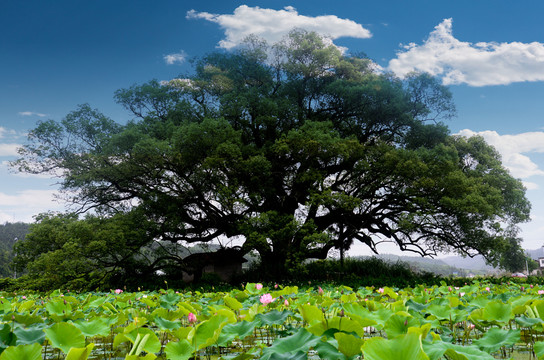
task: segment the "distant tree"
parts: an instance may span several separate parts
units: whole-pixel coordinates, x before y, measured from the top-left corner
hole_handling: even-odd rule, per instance
[[[16,275],[11,264],[13,256],[13,247],[16,242],[24,239],[29,230],[29,224],[21,222],[11,223],[7,222],[7,223],[0,225],[0,277],[12,277]]]
[[[139,226],[140,221],[136,214],[117,214],[111,217],[88,216],[80,220],[76,214],[40,214],[30,227],[30,231],[26,238],[15,245],[16,253],[14,264],[19,273],[24,273],[33,280],[33,287],[40,289],[63,288],[67,286],[72,288],[91,289],[113,283],[124,284],[127,278],[139,279],[143,282],[148,275],[146,267],[145,245],[150,244],[145,229]]]
[[[376,252],[379,242],[393,242],[402,250],[428,255],[448,250],[471,256],[480,253],[492,264],[498,264],[509,242],[504,235],[506,228],[527,220],[530,208],[521,181],[514,179],[502,165],[499,154],[480,137],[467,138],[451,135],[441,120],[452,117],[455,111],[450,92],[428,75],[414,74],[403,81],[377,70],[370,59],[344,55],[316,34],[294,30],[283,42],[271,47],[255,38],[249,38],[245,48],[229,53],[213,53],[195,62],[195,74],[162,84],[154,81],[116,92],[116,98],[135,118],[123,126],[85,104],[59,122],[45,120],[29,133],[29,143],[20,149],[21,158],[13,165],[23,171],[35,173],[63,170],[63,184],[68,199],[82,211],[93,209],[105,215],[136,208],[144,214],[153,238],[175,242],[207,242],[222,237],[243,241],[242,252],[257,251],[270,272],[283,275],[308,258],[325,258],[330,249],[346,250],[356,240]]]
[[[514,229],[510,229],[510,232],[506,238],[505,247],[502,251],[502,255],[499,261],[499,267],[511,272],[523,272],[527,270],[530,272],[537,268],[537,264],[527,253],[522,247],[521,244],[522,239],[517,236],[517,231]]]

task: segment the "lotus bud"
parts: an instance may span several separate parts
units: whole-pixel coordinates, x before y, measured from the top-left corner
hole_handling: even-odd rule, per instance
[[[190,312],[187,316],[188,321],[192,324],[196,322],[197,320],[196,315]]]

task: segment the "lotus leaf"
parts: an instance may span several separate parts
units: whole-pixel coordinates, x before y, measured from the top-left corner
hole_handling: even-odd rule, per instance
[[[507,330],[495,328],[492,328],[484,334],[482,338],[474,340],[474,344],[476,344],[480,349],[490,353],[494,352],[500,349],[501,347],[514,344],[520,340],[520,330]]]
[[[305,357],[301,357],[301,353],[305,356],[308,349],[314,346],[321,341],[320,338],[312,334],[302,327],[293,335],[283,338],[277,339],[270,347],[263,349],[263,353],[261,360],[277,359],[282,358],[288,359],[293,358],[307,358]]]
[[[16,336],[16,345],[24,345],[36,343],[41,344],[45,341],[45,334],[42,327],[35,327],[27,329],[19,327],[17,327],[12,331]]]
[[[11,302],[8,300],[4,298],[0,299],[0,311],[3,311],[4,313],[8,313],[10,312],[12,307],[11,306]]]
[[[87,360],[90,355],[94,345],[95,344],[91,343],[84,348],[71,348],[65,359],[66,360]]]
[[[227,323],[227,318],[221,315],[217,315],[199,324],[195,329],[193,336],[189,335],[191,341],[193,346],[194,346],[199,350],[215,343],[218,339],[222,329]]]
[[[436,360],[441,359],[445,355],[452,360],[494,360],[494,358],[489,354],[481,350],[474,346],[463,346],[440,341],[436,341],[431,344],[424,343],[423,346],[425,351],[431,360]]]
[[[74,325],[79,329],[80,329],[84,336],[89,337],[93,337],[98,335],[105,336],[109,335],[110,331],[110,325],[103,319],[98,317],[91,320],[85,321],[87,320],[80,320],[73,322]]]
[[[260,321],[262,325],[278,325],[282,324],[286,322],[287,318],[294,314],[290,311],[284,310],[285,311],[272,310],[265,314],[259,314],[255,316],[256,319]]]
[[[243,307],[242,303],[241,303],[236,299],[227,295],[223,298],[225,305],[226,305],[233,310],[239,310]]]
[[[344,354],[339,351],[337,347],[337,343],[336,342],[336,346],[328,342],[322,341],[317,343],[314,347],[321,359],[347,360],[348,359]]]
[[[482,316],[484,320],[491,322],[506,323],[509,321],[512,316],[512,307],[510,304],[506,304],[497,300],[495,300],[490,302],[484,307]]]
[[[0,356],[0,360],[19,360],[23,359],[26,360],[40,360],[42,359],[41,355],[42,347],[40,344],[35,343],[33,344],[12,346],[3,351]]]
[[[406,316],[398,314],[394,314],[386,321],[385,326],[385,331],[389,339],[392,339],[400,335],[408,333],[408,327],[417,327],[421,324],[417,319],[411,316]]]
[[[408,333],[397,337],[394,339],[385,339],[381,337],[375,337],[368,340],[363,344],[362,349],[365,360],[430,360],[423,350],[420,335],[413,333]]]
[[[325,318],[324,317],[323,311],[316,306],[312,305],[301,305],[299,308],[300,313],[305,322],[311,325],[319,322],[323,322]]]
[[[160,329],[164,331],[168,331],[177,329],[181,327],[181,322],[177,321],[172,321],[164,319],[160,317],[155,317],[154,321],[155,323],[159,328]]]
[[[61,349],[67,355],[71,347],[72,348],[81,348],[85,347],[85,339],[83,333],[77,327],[70,323],[63,322],[61,323],[57,323],[47,329],[42,330],[45,332],[47,338],[50,342],[53,347]]]
[[[165,346],[165,350],[168,359],[175,360],[187,360],[192,356],[194,348],[192,346],[187,340],[182,340],[178,342],[170,342]]]
[[[216,343],[220,346],[226,346],[228,343],[237,338],[242,340],[249,335],[251,335],[258,324],[258,321],[246,322],[248,321],[243,321],[233,324],[228,324],[224,326],[218,339]]]
[[[68,303],[62,300],[54,300],[47,302],[45,306],[47,310],[50,314],[60,315],[64,315],[70,313],[72,310],[72,306]]]
[[[338,350],[347,357],[349,358],[359,354],[361,354],[361,347],[365,341],[360,338],[353,335],[340,332],[336,332],[334,336],[338,343]]]
[[[544,359],[544,341],[537,341],[539,342],[535,342],[534,347],[535,354],[536,354],[539,360],[540,360]],[[1,360],[1,356],[0,359]]]

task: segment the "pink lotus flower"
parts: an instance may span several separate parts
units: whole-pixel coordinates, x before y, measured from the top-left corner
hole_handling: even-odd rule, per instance
[[[264,286],[260,283],[257,283],[255,286],[255,287],[257,290],[261,290],[263,287]]]
[[[544,294],[544,290],[538,290],[538,294],[541,295],[543,295]]]
[[[489,292],[490,292],[490,287],[486,287],[485,290]]]
[[[260,297],[260,302],[264,305],[266,305],[274,301],[275,299],[276,298],[272,298],[272,296],[268,293],[263,295]]]
[[[276,290],[278,288],[278,284],[275,284],[274,287]]]
[[[120,294],[124,291],[120,289],[116,289],[114,292],[116,293],[114,294]]]
[[[27,298],[27,297],[23,295],[22,298],[24,300],[28,299]]]
[[[287,308],[289,305],[289,304],[288,300],[286,300],[285,299],[284,304]]]
[[[322,288],[319,286],[318,289],[318,293],[319,295],[323,295],[324,292]]]
[[[197,320],[196,315],[190,312],[187,316],[188,322],[192,324],[195,323],[196,323]]]
[[[379,288],[377,291],[382,294],[384,293],[384,288]]]

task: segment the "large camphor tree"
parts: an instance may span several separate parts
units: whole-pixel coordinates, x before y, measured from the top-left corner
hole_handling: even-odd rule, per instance
[[[467,255],[482,254],[495,265],[511,246],[511,234],[516,225],[528,219],[530,207],[523,185],[502,166],[499,154],[480,137],[466,138],[452,135],[442,121],[455,113],[450,92],[426,74],[415,74],[403,80],[381,71],[366,57],[344,55],[316,34],[299,30],[291,32],[282,42],[271,46],[251,37],[239,51],[211,54],[194,62],[194,74],[164,83],[153,81],[116,92],[116,100],[133,115],[133,120],[123,125],[84,105],[60,121],[43,121],[29,133],[29,142],[20,149],[21,158],[14,164],[21,170],[33,173],[61,172],[66,197],[82,212],[92,209],[103,214],[136,211],[145,214],[150,242],[157,240],[188,243],[209,242],[218,238],[239,240],[242,252],[258,251],[264,265],[275,274],[284,274],[307,258],[325,258],[331,249],[347,250],[353,242],[362,242],[376,252],[379,242],[392,242],[405,250],[427,255],[452,251]],[[156,270],[162,266],[160,259],[155,259]]]

